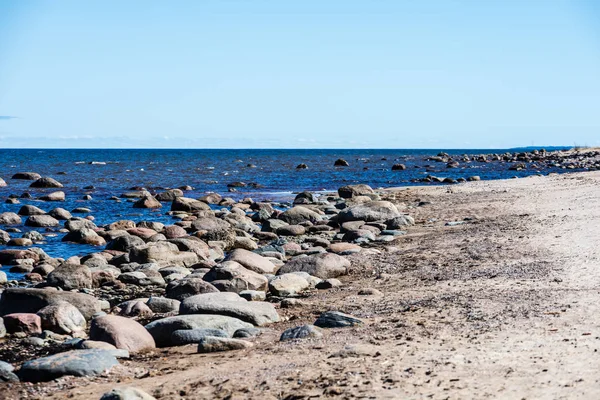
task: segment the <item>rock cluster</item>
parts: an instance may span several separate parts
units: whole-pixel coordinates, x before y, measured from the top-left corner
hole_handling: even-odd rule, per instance
[[[121,197],[132,200],[132,208],[167,209],[174,222],[168,225],[151,221],[118,220],[105,225],[97,225],[91,217],[75,217],[61,207],[47,211],[28,204],[17,213],[0,213],[0,224],[9,227],[24,225],[61,235],[63,241],[96,247],[96,251],[84,256],[65,259],[51,257],[32,243],[45,238],[35,229],[24,238],[14,238],[4,230],[0,240],[22,247],[0,250],[0,262],[14,271],[26,272],[27,287],[3,280],[4,289],[0,297],[1,336],[16,337],[28,336],[45,343],[48,337],[62,336],[61,353],[25,362],[16,372],[8,371],[3,376],[32,382],[48,380],[65,375],[96,375],[119,363],[118,359],[136,353],[152,352],[158,347],[195,344],[199,353],[236,350],[252,351],[252,339],[261,333],[261,328],[280,322],[280,309],[302,307],[305,303],[300,299],[320,290],[332,290],[341,286],[352,265],[347,256],[364,250],[365,245],[388,242],[414,223],[403,207],[381,199],[380,195],[367,185],[348,185],[339,189],[338,193],[319,197],[309,191],[298,194],[292,205],[256,201],[248,198],[237,201],[212,193],[197,199],[184,197],[182,190],[173,189],[153,195],[139,187]],[[359,326],[362,320],[331,310],[323,314],[313,324],[289,329],[281,334],[281,341],[306,339],[317,340],[325,334],[320,328]],[[17,179],[35,179],[34,186],[59,187],[53,180],[22,173]],[[45,195],[46,201],[64,201],[64,191]],[[83,212],[80,206],[72,212]]]

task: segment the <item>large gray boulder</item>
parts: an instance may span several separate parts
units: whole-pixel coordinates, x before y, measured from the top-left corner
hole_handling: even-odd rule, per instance
[[[139,237],[127,234],[125,235],[119,236],[110,241],[106,246],[106,250],[113,250],[127,252],[136,247],[141,247],[145,245],[144,240]]]
[[[68,220],[72,218],[72,214],[67,210],[63,208],[58,207],[49,211],[48,214],[49,215],[58,220]]]
[[[35,206],[31,205],[24,205],[18,210],[18,215],[25,216],[39,215],[43,215],[47,213],[43,210]]]
[[[386,221],[387,228],[392,230],[399,229],[403,228],[407,226],[411,226],[415,224],[414,218],[408,215],[402,215],[395,217]]]
[[[354,205],[341,211],[338,215],[338,221],[341,223],[348,221],[358,221],[358,220],[367,222],[386,221],[402,215],[394,204],[388,201],[371,201],[371,202]]]
[[[90,268],[85,265],[75,264],[65,262],[48,274],[47,279],[48,284],[52,286],[59,287],[65,290],[69,290],[87,288],[92,288],[92,276]]]
[[[158,263],[162,265],[182,265],[188,267],[192,266],[200,260],[194,252],[180,252],[176,244],[164,241],[159,242],[151,242],[144,245],[132,248],[129,253],[131,263],[132,262],[137,262],[141,264],[148,263]]]
[[[22,222],[21,218],[18,214],[11,212],[5,212],[0,214],[0,225],[20,225]]]
[[[66,352],[57,354],[25,362],[18,371],[17,374],[22,381],[29,382],[43,382],[52,380],[66,375],[77,376],[94,376],[103,373],[119,363],[116,357],[117,352],[109,350],[73,350]]]
[[[180,300],[165,298],[166,297],[151,296],[145,304],[155,313],[165,313],[176,312],[178,313],[180,305]]]
[[[180,301],[192,296],[205,293],[214,293],[220,291],[210,283],[197,276],[190,275],[180,280],[171,282],[167,285],[166,292],[166,297]]]
[[[62,239],[62,241],[69,242],[92,245],[97,246],[104,246],[106,243],[105,239],[97,234],[94,230],[87,228],[81,228],[83,229],[71,231],[66,235]]]
[[[195,199],[183,197],[176,197],[173,201],[171,205],[171,211],[196,212],[194,211],[210,210],[210,206],[203,202]]]
[[[227,248],[230,248],[234,245],[236,236],[231,224],[224,220],[214,217],[202,217],[192,222],[192,226],[193,230],[202,233],[201,237],[207,241],[221,241],[225,243]]]
[[[198,344],[198,353],[207,353],[240,350],[252,347],[254,346],[251,342],[239,339],[216,337],[207,336],[201,339]]]
[[[0,297],[0,315],[5,315],[13,313],[36,313],[48,305],[54,305],[61,302],[66,302],[71,304],[76,307],[88,321],[93,315],[101,310],[100,303],[95,297],[85,294],[66,291],[60,291],[48,289],[22,288],[7,288],[2,293]]]
[[[59,225],[59,221],[49,215],[33,215],[29,216],[25,222],[25,226],[38,227],[55,227]]]
[[[14,174],[11,178],[11,179],[24,180],[32,180],[34,181],[41,178],[41,175],[37,173],[33,172],[19,172]]]
[[[345,198],[351,198],[353,197],[374,194],[373,189],[369,185],[363,184],[357,184],[355,185],[350,185],[344,186],[338,189],[338,193],[340,197]]]
[[[202,277],[205,281],[210,282],[221,291],[232,292],[238,293],[244,290],[253,290],[266,291],[268,283],[267,278],[263,275],[245,268],[237,262],[233,261],[227,261],[214,267]]]
[[[149,209],[160,208],[163,206],[162,205],[158,200],[148,193],[133,204],[133,208],[144,208]]]
[[[178,330],[172,333],[171,340],[173,345],[180,346],[194,343],[198,343],[201,339],[208,336],[217,337],[230,337],[224,330],[216,329],[210,329],[204,328],[202,329],[190,329]]]
[[[311,210],[308,208],[300,206],[296,206],[289,209],[282,213],[279,218],[284,221],[291,225],[297,225],[303,222],[307,222],[308,221],[314,223],[322,219],[321,215],[316,212]]]
[[[277,275],[281,275],[293,272],[305,272],[313,276],[323,279],[335,278],[347,274],[350,263],[346,258],[332,253],[321,253],[313,255],[296,257],[285,264],[278,270]]]
[[[61,183],[54,179],[49,177],[43,177],[36,180],[30,184],[30,187],[35,188],[62,188],[63,186]]]
[[[230,316],[255,325],[260,326],[279,321],[279,315],[271,303],[257,301],[249,302],[234,293],[226,292],[208,293],[189,297],[182,301],[180,308],[180,314],[213,314]]]
[[[310,338],[317,339],[322,337],[323,335],[319,328],[318,328],[313,325],[304,325],[296,327],[290,328],[283,332],[280,338],[280,341],[286,341],[290,340]]]
[[[157,346],[162,347],[173,345],[171,340],[173,332],[183,329],[218,329],[227,332],[230,337],[239,329],[248,328],[252,328],[252,324],[244,322],[236,318],[220,315],[203,315],[198,314],[194,315],[182,315],[169,317],[157,320],[145,326],[148,331],[153,337]]]

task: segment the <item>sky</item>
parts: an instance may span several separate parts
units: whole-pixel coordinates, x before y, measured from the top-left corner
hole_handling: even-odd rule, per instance
[[[594,0],[491,0],[487,1],[447,0],[225,0],[129,1],[116,0],[0,0],[0,147],[67,148],[443,148],[500,148],[559,145],[600,146],[600,3]]]

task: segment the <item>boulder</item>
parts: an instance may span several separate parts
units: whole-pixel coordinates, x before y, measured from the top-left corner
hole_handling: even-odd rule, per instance
[[[166,298],[175,299],[181,301],[187,298],[198,294],[219,292],[219,290],[211,284],[205,281],[202,278],[191,275],[180,280],[171,282],[167,285],[166,292]]]
[[[230,337],[239,329],[252,327],[252,325],[236,318],[220,315],[203,315],[198,314],[194,315],[182,315],[169,317],[157,320],[150,323],[145,327],[153,337],[157,346],[162,347],[174,345],[171,340],[173,332],[183,329],[217,329],[225,331]]]
[[[49,215],[58,220],[68,220],[72,218],[72,214],[67,210],[63,208],[54,208],[48,212],[48,216]]]
[[[315,322],[314,325],[323,328],[332,328],[347,327],[359,325],[363,324],[363,321],[353,316],[336,311],[328,311],[321,314]]]
[[[47,289],[23,288],[7,288],[2,293],[0,297],[0,315],[4,315],[12,313],[36,313],[44,307],[65,301],[71,304],[77,308],[88,321],[93,315],[101,310],[100,303],[97,299],[92,296],[86,294],[64,291],[59,291]]]
[[[210,210],[210,206],[203,202],[195,199],[183,197],[178,197],[173,200],[171,207],[171,211],[196,212],[194,211]]]
[[[189,252],[180,252],[178,248],[175,244],[163,241],[159,242],[151,242],[144,245],[135,247],[130,250],[129,254],[131,262],[146,263],[158,263],[162,265],[182,265],[188,267],[198,262],[198,257],[195,253]]]
[[[32,260],[31,265],[40,261],[40,256],[37,252],[32,249],[25,250],[17,249],[7,249],[3,250],[0,250],[0,264],[18,264],[22,262],[18,260]]]
[[[41,320],[39,316],[35,314],[31,313],[14,313],[5,315],[4,314],[3,320],[5,328],[7,333],[13,333],[22,332],[28,335],[38,334],[42,332],[41,324]]]
[[[74,350],[45,357],[25,362],[18,371],[17,374],[22,381],[29,382],[43,382],[52,380],[66,375],[77,376],[95,376],[103,373],[119,363],[115,355],[115,351],[94,349],[92,350]]]
[[[87,325],[85,318],[75,306],[63,301],[60,301],[55,304],[47,306],[38,311],[36,315],[40,316],[42,329],[51,331],[60,334],[65,334],[70,335],[74,333],[84,331]]]
[[[386,221],[402,215],[398,210],[395,205],[387,201],[373,201],[366,203],[358,204],[342,210],[338,215],[338,221],[342,223],[348,221],[356,221],[358,220],[367,222]]]
[[[35,206],[31,205],[24,205],[19,209],[18,214],[22,216],[43,215],[47,213],[43,210]]]
[[[124,283],[139,286],[157,286],[164,287],[166,283],[163,277],[157,271],[151,272],[152,271],[147,269],[145,270],[140,270],[121,273],[118,277],[118,280]]]
[[[228,333],[223,330],[217,329],[201,328],[199,329],[188,329],[178,330],[172,333],[171,338],[171,343],[176,346],[181,346],[189,344],[197,343],[203,338],[208,336],[217,337],[229,337]]]
[[[180,314],[213,314],[230,316],[255,325],[260,326],[279,321],[279,316],[272,303],[262,302],[249,302],[234,293],[223,292],[217,293],[209,293],[192,296],[183,300],[180,307]]]
[[[317,254],[297,257],[289,261],[278,270],[277,275],[281,275],[293,272],[305,272],[313,276],[323,279],[334,278],[342,275],[346,275],[350,266],[350,262],[345,257],[330,253],[321,253]]]
[[[66,197],[65,192],[61,191],[56,191],[40,197],[40,200],[49,201],[65,201]]]
[[[33,215],[29,216],[25,222],[25,226],[38,227],[54,227],[59,225],[59,221],[49,215]]]
[[[269,291],[274,295],[284,297],[296,296],[310,287],[309,282],[300,275],[291,273],[288,273],[279,275],[270,280],[269,285]]]
[[[298,225],[286,225],[281,227],[276,230],[277,235],[284,236],[298,236],[303,235],[306,233],[306,229],[304,226]]]
[[[172,239],[185,237],[188,235],[185,229],[180,226],[176,225],[168,225],[170,226],[165,226],[162,232],[161,233],[168,239]]]
[[[153,349],[156,347],[154,339],[143,325],[132,319],[114,315],[107,315],[93,318],[90,329],[90,340],[103,341],[112,344],[119,349],[129,350],[130,354]]]
[[[199,198],[198,200],[202,201],[208,204],[218,204],[223,200],[222,196],[217,193],[210,193],[206,195]]]
[[[41,175],[37,173],[33,172],[20,172],[15,174],[14,174],[11,179],[26,180],[37,180],[41,178]]]
[[[157,234],[157,232],[152,229],[146,228],[137,227],[133,228],[127,229],[127,233],[141,238],[146,241],[150,240],[149,239]]]
[[[97,234],[94,230],[87,228],[81,228],[83,229],[75,230],[70,232],[62,238],[62,241],[68,242],[72,242],[81,244],[85,244],[97,246],[102,246],[106,245],[105,239]]]
[[[108,230],[125,230],[129,229],[134,228],[136,227],[136,223],[134,221],[130,220],[120,220],[114,222],[110,224],[105,228]],[[148,228],[148,226],[139,226],[142,227]]]
[[[7,243],[8,246],[13,246],[28,247],[33,245],[33,243],[31,239],[25,238],[16,238],[9,240]]]
[[[323,335],[319,328],[313,325],[303,325],[298,327],[290,328],[284,331],[280,337],[280,341],[285,341],[297,339],[313,338],[317,339],[323,337]]]
[[[127,252],[136,247],[140,247],[145,245],[145,242],[139,237],[127,234],[128,235],[119,236],[110,241],[106,246],[106,250],[114,250],[118,251]]]
[[[132,317],[151,318],[154,314],[153,312],[147,305],[144,301],[143,301],[132,300],[119,305],[119,308],[121,308],[119,315],[123,316]]]
[[[158,201],[171,202],[177,198],[178,197],[182,197],[184,193],[181,189],[169,189],[164,192],[160,193],[158,193],[155,197]]]
[[[151,296],[145,304],[155,313],[165,313],[178,312],[180,307],[180,300],[165,298],[166,297]]]
[[[361,196],[365,195],[374,194],[373,189],[369,186],[365,184],[358,184],[356,185],[350,185],[344,186],[338,189],[338,193],[340,197],[345,198],[351,198],[357,196]]]
[[[248,348],[253,347],[252,343],[244,340],[238,339],[229,338],[215,337],[208,336],[201,339],[198,344],[198,353],[202,353],[221,352],[226,351],[239,350]]]
[[[63,186],[61,183],[54,179],[49,177],[43,177],[36,180],[30,184],[30,187],[35,188],[62,188]]]
[[[20,225],[22,222],[21,217],[15,213],[11,212],[5,212],[0,214],[0,225]]]
[[[260,255],[244,249],[235,249],[227,256],[226,261],[234,261],[240,264],[245,268],[260,274],[273,274],[277,271],[277,267],[268,259]]]
[[[322,219],[321,215],[314,211],[308,208],[301,206],[296,206],[289,209],[282,213],[278,218],[292,225],[297,225],[304,222],[308,221],[314,223],[319,221]]]
[[[263,275],[247,269],[237,262],[233,261],[227,261],[214,267],[202,277],[205,281],[210,282],[221,291],[233,292],[238,293],[244,290],[251,290],[266,291],[268,283],[267,278]],[[219,284],[216,283],[218,280]]]
[[[19,380],[18,376],[12,371],[14,371],[14,367],[10,364],[6,362],[2,361],[0,361],[0,383],[11,382],[18,382]]]
[[[345,159],[339,158],[341,159],[337,159],[334,163],[334,166],[340,166],[345,167],[349,166],[349,164]]]
[[[86,228],[91,229],[96,229],[97,227],[91,220],[84,218],[77,217],[73,217],[66,221],[65,220],[64,226],[67,230],[72,231],[78,230]]]
[[[192,226],[193,230],[202,233],[202,238],[208,241],[221,241],[225,242],[228,248],[232,247],[235,241],[236,236],[231,225],[227,222],[221,219],[214,217],[205,217],[203,218],[199,218],[192,222]]]
[[[411,226],[415,224],[414,218],[408,215],[401,215],[390,219],[386,221],[387,229],[399,229],[403,228],[407,226]]]
[[[133,204],[133,208],[144,208],[148,209],[161,208],[162,204],[155,198],[152,195],[148,194],[141,198]]]
[[[90,268],[85,265],[75,264],[65,262],[48,274],[47,281],[49,285],[62,288],[64,290],[69,290],[85,288],[92,288],[92,276]]]

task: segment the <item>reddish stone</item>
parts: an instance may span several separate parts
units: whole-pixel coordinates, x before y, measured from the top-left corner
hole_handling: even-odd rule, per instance
[[[24,277],[27,281],[34,282],[41,282],[44,280],[42,276],[40,274],[36,273],[27,273]]]
[[[8,333],[12,333],[23,332],[27,334],[38,334],[42,332],[41,323],[41,318],[37,314],[29,313],[16,313],[12,314],[8,314],[3,317],[5,326]]]
[[[135,228],[127,229],[127,232],[132,235],[137,236],[143,239],[147,239],[155,235],[157,232],[152,229],[146,228],[140,228],[139,227]]]

